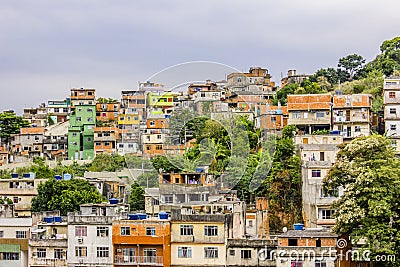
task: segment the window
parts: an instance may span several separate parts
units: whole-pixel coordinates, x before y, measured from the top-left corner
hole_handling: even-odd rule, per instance
[[[75,236],[87,236],[87,226],[75,226]]]
[[[76,121],[81,121],[82,120],[81,117],[76,117]]]
[[[390,108],[389,112],[390,110],[390,114],[396,114],[396,108]]]
[[[276,117],[271,117],[271,123],[276,123]]]
[[[321,176],[321,170],[312,170],[312,177],[315,178],[320,178]]]
[[[161,139],[161,135],[157,135],[157,139]]]
[[[97,258],[105,258],[109,257],[109,248],[107,247],[97,247]]]
[[[121,226],[120,231],[121,236],[129,236],[130,234],[130,227],[122,227]]]
[[[324,112],[316,112],[316,118],[324,118],[325,114]]]
[[[154,236],[156,235],[156,231],[155,227],[146,227],[146,235],[149,236]]]
[[[86,257],[87,255],[87,247],[78,246],[76,247],[75,248],[75,256],[78,257]]]
[[[249,227],[253,227],[253,220],[249,220]]]
[[[101,142],[96,142],[95,145],[97,146],[101,146]]]
[[[207,236],[217,236],[218,234],[218,227],[216,226],[204,226],[204,235]]]
[[[110,136],[110,132],[104,132],[103,135],[106,136]]]
[[[87,111],[88,112],[92,112],[94,110],[92,108],[88,108]]]
[[[110,142],[105,142],[105,146],[110,146]]]
[[[230,257],[231,256],[235,256],[235,250],[232,250],[232,248],[229,252]]]
[[[87,120],[88,122],[92,122],[93,120],[93,118],[88,118]]]
[[[7,252],[2,252],[4,253],[0,253],[0,260],[8,261],[19,260],[19,253]]]
[[[299,112],[293,112],[292,114],[292,118],[295,119],[300,119],[301,117],[301,113]]]
[[[54,259],[62,259],[63,257],[63,249],[54,249]]]
[[[291,267],[303,267],[303,262],[301,261],[291,261]]]
[[[338,188],[333,189],[333,191],[329,193],[325,192],[324,191],[321,187],[321,197],[324,198],[334,198],[339,196],[339,192]]]
[[[180,228],[180,235],[185,236],[192,236],[193,234],[193,225],[181,225]]]
[[[133,148],[134,147],[133,144],[128,144],[128,148]]]
[[[241,250],[241,258],[244,259],[250,259],[251,257],[251,250]]]
[[[390,126],[390,130],[396,130],[396,125],[395,124],[391,124]]]
[[[15,196],[13,198],[13,203],[18,203],[19,201],[19,197]]]
[[[173,202],[173,195],[164,195],[164,202],[167,204],[172,204]]]
[[[19,239],[25,239],[27,235],[25,234],[28,232],[24,231],[16,231],[16,238]]]
[[[74,132],[73,134],[72,132],[72,136],[75,137],[77,136],[77,133]]]
[[[59,108],[54,108],[54,112],[57,113],[59,112]]]
[[[68,112],[68,108],[63,108],[63,112],[66,113]]]
[[[150,121],[150,126],[155,126],[155,121]]]
[[[192,251],[191,247],[178,247],[178,258],[192,258]]]
[[[326,267],[326,261],[316,260],[315,261],[315,267]]]
[[[205,247],[204,250],[204,258],[218,258],[218,248],[216,247]]]
[[[389,92],[389,98],[395,98],[395,92]]]
[[[206,97],[206,96],[205,92],[201,92],[201,96],[202,98]]]
[[[42,248],[38,248],[37,251],[37,257],[40,258],[46,258],[46,249]]]
[[[355,132],[361,132],[361,126],[355,126]]]
[[[288,246],[297,246],[297,239],[295,238],[289,238],[288,241]]]
[[[4,231],[0,231],[0,238],[3,238],[4,236]]]
[[[306,120],[308,117],[308,112],[304,112],[303,115],[303,116]]]
[[[87,139],[88,142],[91,142],[92,140],[91,136],[90,138],[89,136]]]
[[[320,219],[332,219],[334,218],[333,214],[334,216],[334,210],[326,209],[322,209],[320,215]]]
[[[102,226],[98,226],[97,229],[97,236],[100,237],[107,237],[109,234],[109,228],[107,227]]]
[[[118,144],[119,149],[120,148],[123,148],[125,146],[122,144]]]
[[[156,150],[162,150],[162,145],[156,145]]]

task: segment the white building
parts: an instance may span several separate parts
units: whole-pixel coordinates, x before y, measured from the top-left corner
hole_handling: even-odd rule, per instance
[[[120,219],[127,216],[128,207],[115,204],[101,203],[103,204],[85,204],[80,206],[80,212],[68,214],[68,267],[83,266],[113,266],[112,234],[112,221],[116,219]]]
[[[398,154],[400,151],[400,77],[391,77],[384,80],[384,112],[385,128],[385,132],[387,132],[387,136],[391,138],[393,145],[396,149]]]

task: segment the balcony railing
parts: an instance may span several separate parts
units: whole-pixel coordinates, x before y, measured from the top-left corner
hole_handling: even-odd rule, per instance
[[[120,256],[115,256],[115,258],[114,263],[120,265],[143,265],[158,266],[162,266],[163,264],[163,256],[126,256],[118,255]]]
[[[38,265],[41,266],[56,266],[58,267],[67,266],[67,260],[65,259],[58,259],[40,258],[31,258],[30,265],[34,266]]]

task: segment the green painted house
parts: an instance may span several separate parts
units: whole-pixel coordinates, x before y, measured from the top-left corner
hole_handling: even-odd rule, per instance
[[[94,129],[96,122],[96,104],[92,105],[79,105],[75,106],[70,115],[70,126],[68,130],[68,158],[74,160],[78,160],[82,159],[85,160],[94,158]]]

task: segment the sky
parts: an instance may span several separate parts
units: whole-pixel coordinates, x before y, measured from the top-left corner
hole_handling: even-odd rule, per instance
[[[148,0],[144,1],[124,0],[50,0],[12,1],[0,0],[0,110],[12,109],[21,114],[24,107],[34,107],[49,100],[61,100],[68,96],[71,88],[96,88],[96,96],[119,98],[121,90],[135,90],[139,81],[145,81],[151,77],[153,82],[161,82],[155,74],[168,67],[186,62],[201,61],[218,62],[206,70],[211,78],[217,74],[223,79],[224,73],[234,69],[244,71],[253,66],[265,67],[269,70],[273,80],[279,83],[282,74],[286,75],[288,69],[296,69],[298,73],[314,73],[318,68],[336,67],[339,58],[355,52],[370,61],[379,53],[379,46],[383,41],[400,35],[400,21],[399,16],[400,0],[322,0],[283,1],[259,0],[203,0],[199,1],[177,0]],[[196,72],[190,68],[183,72],[181,68],[173,74]],[[219,66],[231,66],[221,71]],[[200,80],[206,77],[201,70]]]

